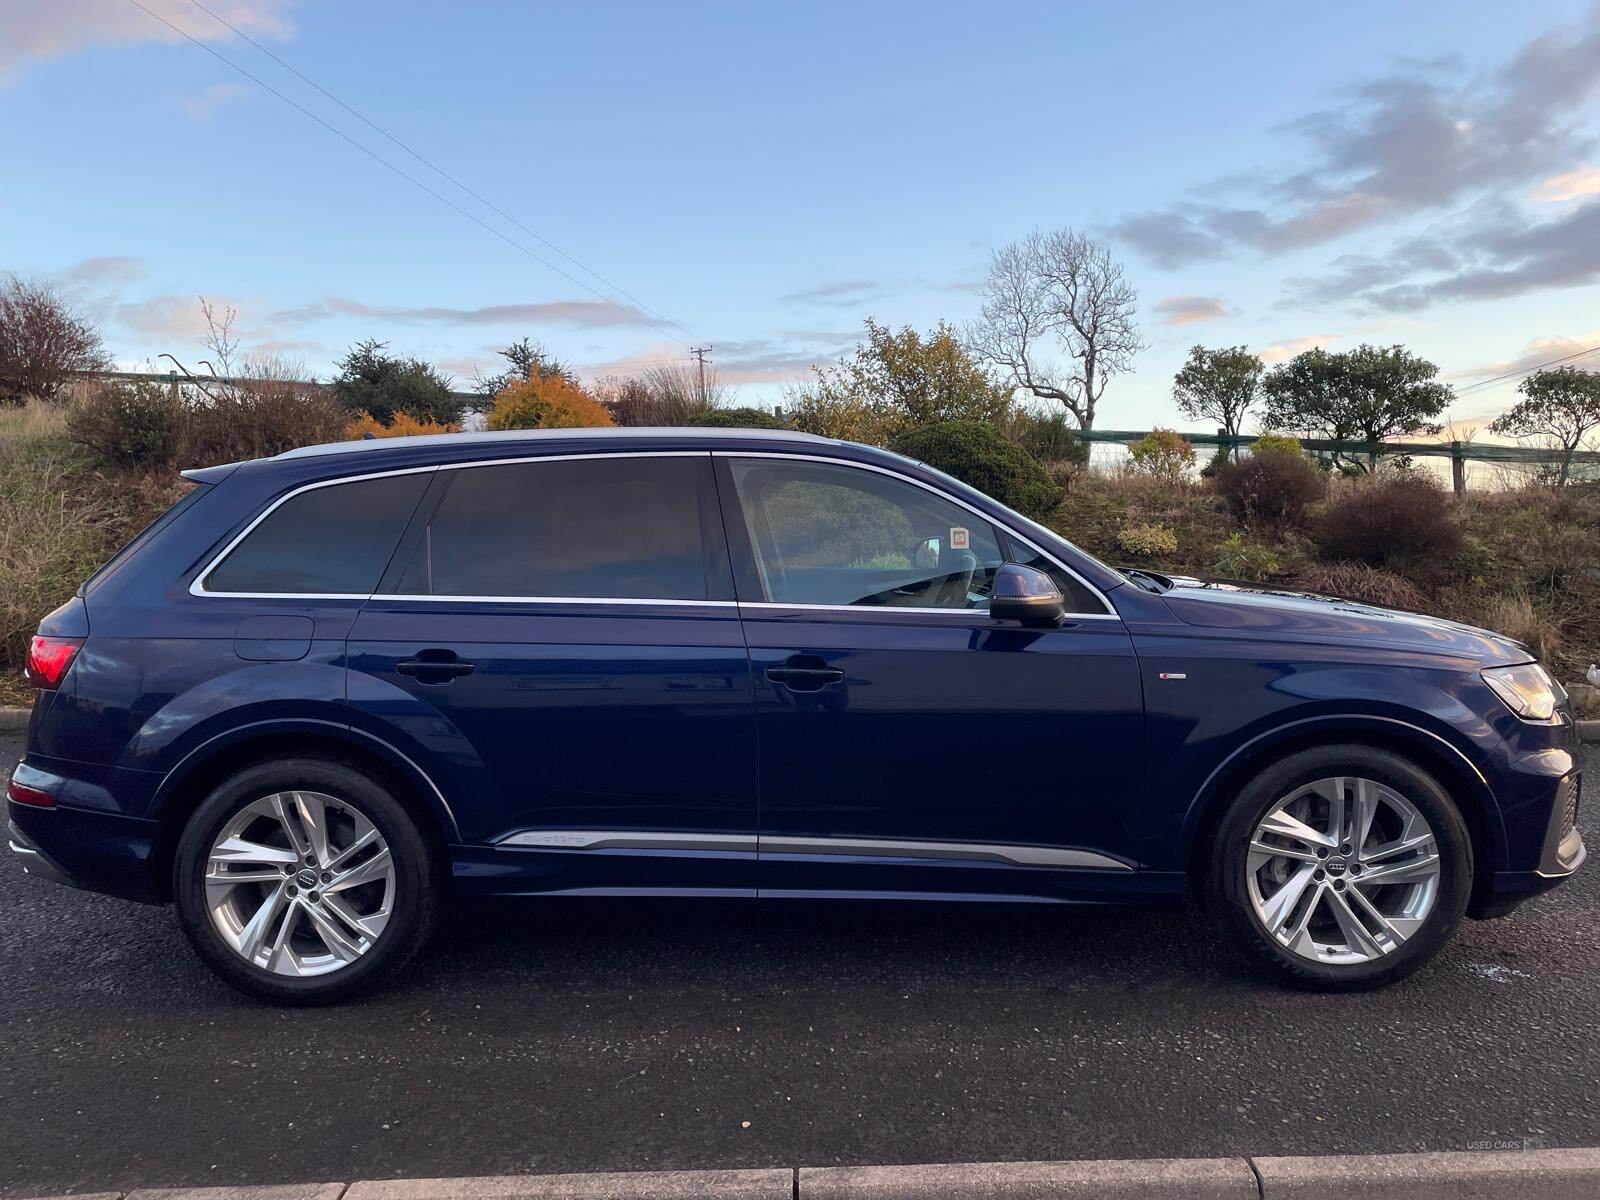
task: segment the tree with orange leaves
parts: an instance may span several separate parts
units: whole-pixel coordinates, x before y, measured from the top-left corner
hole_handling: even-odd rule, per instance
[[[613,426],[614,422],[603,406],[575,383],[558,374],[544,374],[514,382],[498,392],[487,417],[487,428],[491,430],[603,427]]]

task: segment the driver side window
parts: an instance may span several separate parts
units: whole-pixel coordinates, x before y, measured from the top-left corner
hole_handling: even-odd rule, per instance
[[[978,515],[889,475],[837,465],[786,460],[736,459],[731,465],[766,595],[774,603],[953,609],[986,609],[993,577],[1003,558],[995,528]]]

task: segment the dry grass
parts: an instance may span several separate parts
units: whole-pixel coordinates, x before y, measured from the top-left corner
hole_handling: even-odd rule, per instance
[[[50,403],[32,397],[24,405],[0,405],[0,451],[7,444],[16,440],[65,436],[67,429],[67,413],[64,405]]]
[[[1420,588],[1394,573],[1356,563],[1314,563],[1301,570],[1294,578],[1294,586],[1306,591],[1404,611],[1425,612],[1429,607],[1429,599]]]

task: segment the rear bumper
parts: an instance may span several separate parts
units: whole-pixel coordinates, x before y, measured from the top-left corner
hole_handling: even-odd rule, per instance
[[[8,802],[7,851],[28,875],[49,881],[147,903],[160,903],[164,898],[155,875],[153,851],[156,823],[96,812],[59,807],[42,809]]]

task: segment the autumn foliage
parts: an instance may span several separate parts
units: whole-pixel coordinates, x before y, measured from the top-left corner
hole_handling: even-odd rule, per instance
[[[613,426],[614,422],[603,406],[578,385],[559,375],[545,374],[514,382],[503,389],[495,398],[487,418],[487,428],[492,430],[605,427]]]
[[[370,435],[377,438],[384,438],[417,435],[454,433],[460,431],[460,425],[420,420],[406,413],[397,411],[390,424],[385,424],[365,410],[359,410],[354,417],[344,428],[343,435],[345,440],[358,440]]]

